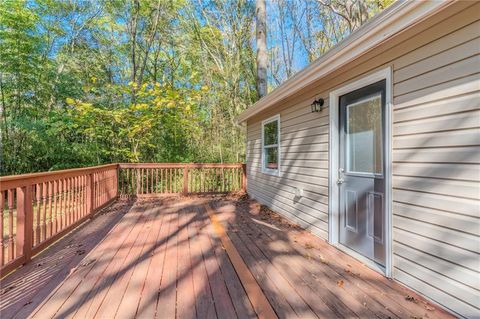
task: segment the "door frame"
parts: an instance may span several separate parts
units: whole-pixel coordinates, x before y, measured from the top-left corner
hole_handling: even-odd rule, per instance
[[[392,114],[393,106],[392,93],[393,89],[392,84],[392,68],[389,66],[359,78],[330,92],[329,97],[329,203],[328,209],[329,213],[329,243],[345,251],[350,255],[360,260],[367,265],[383,273],[386,277],[391,278],[393,266],[392,249]],[[382,80],[386,80],[385,97],[385,148],[384,152],[385,168],[385,245],[386,251],[385,268],[381,268],[369,259],[340,244],[339,241],[339,188],[336,182],[339,177],[338,172],[339,156],[340,152],[339,147],[339,98],[343,95]]]

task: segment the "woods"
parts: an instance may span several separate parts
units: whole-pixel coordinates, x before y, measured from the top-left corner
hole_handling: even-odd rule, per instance
[[[0,92],[1,114],[1,175],[5,175],[118,162],[241,162],[244,157],[245,129],[235,123],[235,117],[258,99],[257,84],[255,2],[240,0],[210,1],[180,0],[99,0],[95,1],[75,0],[2,0],[0,4]],[[266,82],[270,91],[338,42],[374,14],[393,2],[388,0],[343,1],[325,0],[312,1],[290,0],[266,1],[266,27],[267,43],[263,61],[267,67]]]

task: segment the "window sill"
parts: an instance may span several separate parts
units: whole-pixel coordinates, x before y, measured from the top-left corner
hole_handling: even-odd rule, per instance
[[[279,177],[280,175],[280,171],[278,170],[272,170],[266,169],[262,169],[262,173],[265,174],[273,176],[275,176]]]

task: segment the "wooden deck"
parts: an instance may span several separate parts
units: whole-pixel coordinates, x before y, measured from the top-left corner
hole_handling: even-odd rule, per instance
[[[255,318],[261,312],[261,317],[298,318],[445,318],[451,316],[399,284],[389,280],[314,236],[294,226],[270,211],[261,209],[254,201],[231,198],[193,198],[169,197],[131,202],[117,202],[105,212],[82,226],[33,259],[31,263],[2,280],[0,310],[1,318],[135,318]],[[262,297],[275,313],[262,312]]]

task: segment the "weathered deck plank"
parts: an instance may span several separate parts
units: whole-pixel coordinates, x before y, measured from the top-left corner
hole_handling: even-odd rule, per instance
[[[171,231],[167,239],[167,247],[165,260],[165,264],[161,278],[160,286],[158,292],[158,300],[156,306],[156,311],[157,317],[160,315],[165,318],[176,318],[176,291],[177,265],[177,245],[178,223],[178,211],[174,211],[172,216],[171,225]]]
[[[107,232],[122,226],[119,221],[130,208],[132,203],[124,202],[118,202],[93,218],[94,219],[75,230],[43,252],[35,257],[30,263],[19,269],[1,281],[0,312],[3,318],[26,318],[47,298],[74,269],[82,263],[86,253],[94,249],[96,245],[106,238]]]
[[[188,209],[183,209],[179,215],[179,223],[177,265],[177,318],[194,318],[196,315],[195,301],[194,296],[193,281],[191,267],[192,267],[190,259],[190,247],[188,225],[195,216],[195,213]]]
[[[208,219],[201,223],[197,223],[198,228],[197,230],[200,235],[199,239],[199,243],[201,247],[209,282],[211,288],[216,311],[219,318],[236,318],[236,314],[224,280],[217,260],[214,251],[215,248],[213,247],[209,237],[211,236],[211,225]],[[206,213],[202,206],[198,206],[196,209],[197,214],[201,216],[206,216]]]
[[[358,317],[370,317],[373,313],[376,317],[383,318],[399,317],[403,318],[420,317],[451,318],[452,316],[443,310],[436,307],[414,292],[370,269],[355,259],[349,256],[309,233],[291,225],[277,215],[261,213],[249,206],[257,206],[253,201],[240,203],[235,201],[225,202],[217,202],[217,211],[221,214],[227,214],[222,218],[230,227],[227,232],[249,237],[252,241],[242,240],[249,246],[255,244],[269,257],[269,261],[277,267],[285,267],[288,277],[294,280],[296,271],[301,273],[295,286],[304,285],[307,278],[314,278],[318,283],[317,295],[322,299],[336,297]]]
[[[111,286],[115,280],[116,275],[125,259],[128,252],[126,248],[131,246],[134,241],[138,238],[140,228],[145,225],[141,222],[145,220],[141,210],[136,211],[138,218],[139,219],[133,218],[133,220],[137,220],[137,225],[132,225],[130,235],[124,243],[121,251],[117,253],[112,261],[103,272],[96,279],[94,286],[88,290],[87,298],[81,303],[79,308],[75,315],[76,318],[90,318],[94,316],[102,303]]]
[[[188,230],[190,238],[189,242],[190,244],[190,255],[192,267],[192,274],[196,312],[198,318],[217,318],[213,297],[210,285],[208,281],[208,276],[201,248],[199,243],[200,235],[198,232],[198,225],[202,218],[198,213],[188,226]],[[196,208],[192,211],[196,213]]]
[[[155,316],[158,292],[162,276],[164,266],[167,243],[171,230],[172,232],[171,222],[173,218],[171,208],[168,207],[164,209],[162,216],[162,226],[157,238],[157,242],[154,250],[152,253],[152,259],[147,271],[145,284],[139,301],[136,314],[137,318],[154,318]]]
[[[52,282],[44,282],[32,267],[25,267],[5,279],[1,284],[19,282],[20,275],[36,288],[38,295],[34,305],[27,304],[20,306],[16,301],[24,290],[13,288],[2,291],[2,318],[24,317],[51,318],[253,318],[257,316],[242,281],[223,244],[225,240],[212,225],[222,225],[231,244],[227,241],[229,248],[239,254],[245,271],[253,276],[276,314],[280,318],[302,318],[349,317],[406,318],[415,317],[446,318],[451,316],[399,284],[389,280],[314,236],[289,224],[275,214],[260,212],[254,201],[238,201],[226,198],[165,198],[137,201],[126,213],[104,222],[106,230],[95,232],[105,238],[86,238],[88,224],[76,234],[87,243],[83,261],[78,261],[79,257],[65,256],[65,267],[71,267],[76,259],[77,265],[69,275]],[[58,257],[59,249],[52,249],[50,256],[47,252],[43,259]],[[13,304],[5,304],[4,294]],[[67,269],[56,269],[58,273],[65,273]],[[205,203],[212,207],[207,214]]]

